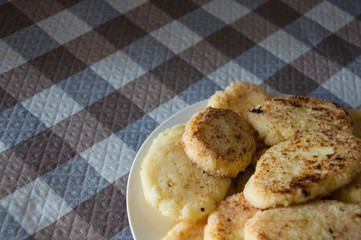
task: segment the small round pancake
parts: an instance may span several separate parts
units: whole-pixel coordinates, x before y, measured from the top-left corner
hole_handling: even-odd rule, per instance
[[[188,157],[201,169],[212,175],[223,177],[236,177],[239,172],[244,170],[250,164],[255,148],[255,131],[250,125],[237,114],[231,110],[218,108],[207,107],[207,108],[195,114],[186,124],[184,133],[182,138],[185,151]]]
[[[224,198],[231,182],[230,178],[218,178],[207,173],[199,169],[186,157],[181,140],[184,130],[184,125],[177,125],[161,133],[153,142],[147,154],[142,163],[140,174],[144,195],[147,202],[152,206],[159,209],[163,215],[167,216],[176,221],[195,221],[204,217],[214,210],[217,203]]]
[[[174,226],[167,234],[162,240],[203,240],[204,232],[204,228],[207,221],[206,220],[202,220],[194,223],[185,222],[181,222]]]
[[[204,240],[244,240],[244,226],[247,220],[251,218],[259,209],[251,206],[246,200],[243,195],[243,193],[239,193],[234,195],[233,195],[220,202],[215,211],[209,215],[208,219],[207,224],[204,230]]]
[[[261,88],[257,85],[247,82],[236,81],[232,83],[223,91],[218,91],[209,98],[208,105],[209,107],[220,108],[224,108],[229,109],[234,111],[242,117],[245,118],[245,113],[252,109],[257,105],[265,101],[270,99],[270,96]]]
[[[346,109],[330,101],[310,97],[296,96],[291,97],[277,97],[258,105],[253,109],[247,113],[247,119],[257,131],[259,133],[259,137],[264,140],[265,144],[271,146],[293,136],[298,132],[310,129],[318,129],[322,130],[337,129],[350,132],[352,131],[352,127],[350,123],[350,115]]]

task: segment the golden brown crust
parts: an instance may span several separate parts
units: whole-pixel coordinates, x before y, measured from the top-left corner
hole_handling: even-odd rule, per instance
[[[209,107],[220,108],[224,108],[229,109],[234,111],[238,114],[243,118],[245,118],[245,114],[251,109],[257,105],[265,101],[270,99],[270,96],[261,88],[257,85],[247,82],[236,81],[231,83],[224,91],[218,91],[209,98],[208,105]]]
[[[194,223],[184,222],[179,223],[172,228],[162,240],[203,240],[204,232],[204,228],[206,224],[206,220],[202,220]]]
[[[330,130],[326,131],[309,130],[303,132],[268,149],[257,162],[256,171],[247,183],[244,191],[246,199],[254,206],[263,208],[281,205],[286,206],[292,203],[299,203],[308,201],[317,197],[326,195],[338,188],[349,183],[356,174],[361,171],[361,141],[348,132]]]
[[[251,161],[251,157],[255,150],[255,143],[254,136],[255,132],[249,124],[234,112],[228,109],[220,109],[208,107],[193,116],[186,124],[185,131],[182,138],[185,151],[187,155],[192,161],[196,163],[198,167],[212,175],[223,177],[235,177],[239,172],[244,170],[248,166]]]
[[[245,222],[253,216],[259,209],[253,207],[248,203],[244,197],[243,193],[239,193],[231,196],[226,199],[219,204],[217,208],[208,218],[208,222],[204,230],[204,240],[222,240],[243,239],[243,235]]]
[[[350,123],[350,115],[347,110],[333,102],[310,97],[296,96],[291,97],[276,97],[259,105],[247,113],[247,119],[258,132],[261,139],[264,139],[265,143],[271,146],[295,135],[295,134],[304,130],[313,129],[329,130],[330,129],[337,129],[350,132],[352,131],[352,127]]]
[[[342,201],[348,203],[356,203],[361,204],[361,173],[359,173],[349,184],[335,191],[331,196],[334,199]],[[349,110],[351,117],[351,122],[353,126],[353,133],[356,137],[361,138],[361,109],[352,109],[350,110]]]
[[[212,176],[197,168],[187,157],[184,151],[181,140],[184,130],[184,125],[177,125],[162,132],[153,142],[149,150],[142,163],[140,174],[143,191],[146,201],[152,206],[160,210],[163,215],[177,221],[196,221],[205,217],[215,209],[217,203],[224,199],[231,181],[229,178],[220,178]]]
[[[317,201],[285,208],[276,208],[263,211],[259,211],[245,224],[245,239],[250,240],[281,240],[296,239],[305,240],[309,239],[318,240],[330,239],[345,240],[349,240],[360,239],[361,233],[361,206],[356,204],[348,204],[335,201],[325,200],[323,201]]]

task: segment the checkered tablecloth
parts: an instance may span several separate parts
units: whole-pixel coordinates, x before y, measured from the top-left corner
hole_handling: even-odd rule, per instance
[[[361,1],[343,0],[320,1],[316,0],[192,0],[171,1],[167,0],[56,0],[0,0],[0,235],[1,239],[132,239],[126,212],[126,185],[129,171],[135,155],[146,138],[157,126],[174,113],[213,94],[217,90],[224,89],[231,81],[242,80],[259,84],[268,91],[277,91],[288,94],[312,96],[332,100],[347,108],[361,108]]]

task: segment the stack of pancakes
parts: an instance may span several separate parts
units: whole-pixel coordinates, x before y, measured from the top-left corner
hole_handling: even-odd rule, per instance
[[[150,205],[160,210],[162,214],[179,222],[167,235],[164,239],[288,239],[361,239],[361,140],[355,136],[360,137],[360,110],[349,111],[330,101],[300,96],[271,98],[264,90],[253,84],[245,82],[234,82],[223,91],[218,91],[209,99],[207,107],[194,115],[185,125],[178,125],[166,130],[156,138],[142,164],[141,173],[141,180],[145,197]]]

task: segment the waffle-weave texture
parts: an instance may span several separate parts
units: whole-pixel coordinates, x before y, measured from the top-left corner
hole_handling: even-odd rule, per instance
[[[0,239],[132,239],[126,212],[126,184],[130,168],[136,153],[148,135],[168,117],[186,107],[204,99],[236,80],[248,81],[260,85],[268,91],[276,91],[287,94],[311,96],[331,100],[347,108],[361,108],[361,8],[361,1],[277,0],[186,0],[178,1],[156,0],[56,0],[0,0]]]

